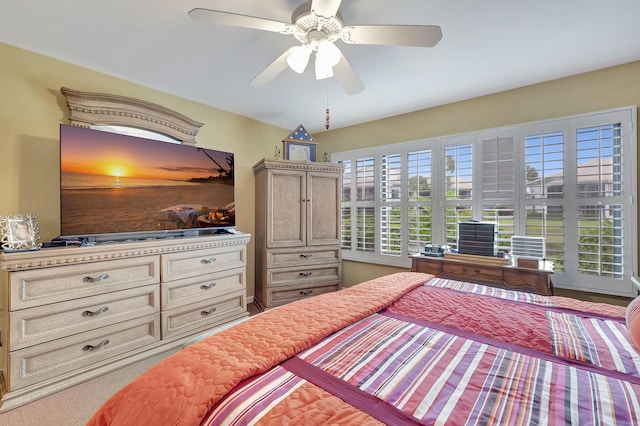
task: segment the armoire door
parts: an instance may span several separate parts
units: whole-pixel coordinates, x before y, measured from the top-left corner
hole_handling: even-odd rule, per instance
[[[267,217],[267,248],[306,246],[306,210],[307,206],[306,197],[306,172],[302,171],[278,170],[268,170],[269,183],[266,188],[268,193],[266,213]]]
[[[341,228],[340,225],[340,210],[339,212],[341,189],[341,175],[334,173],[312,172],[307,172],[307,221],[307,233],[306,242],[308,246],[315,245],[339,245]]]

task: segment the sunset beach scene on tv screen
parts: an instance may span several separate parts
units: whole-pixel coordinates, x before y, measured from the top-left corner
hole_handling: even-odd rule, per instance
[[[61,196],[60,200],[61,236],[79,236],[133,232],[167,231],[180,229],[235,226],[235,221],[233,153],[148,139],[65,125],[60,126],[60,174]]]

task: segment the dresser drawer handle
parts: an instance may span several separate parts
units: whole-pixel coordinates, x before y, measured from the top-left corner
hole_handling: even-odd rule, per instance
[[[209,258],[201,259],[201,263],[204,264],[210,264],[216,261],[216,259],[215,257],[211,257]]]
[[[216,311],[216,307],[214,307],[207,311],[205,310],[201,311],[201,315],[203,316],[207,316],[214,313]]]
[[[109,341],[110,340],[106,339],[97,345],[85,345],[83,348],[84,351],[92,351],[101,349],[102,347],[107,345],[108,343],[109,345]]]
[[[205,290],[211,289],[216,286],[216,283],[214,282],[210,283],[212,284],[206,285],[204,284],[200,286],[200,289]]]
[[[306,253],[308,254],[300,254],[300,257],[303,258],[311,258],[312,256],[312,254],[310,253]]]
[[[301,293],[300,294],[304,296],[307,296],[311,294],[313,290],[303,290],[299,292]]]
[[[95,283],[97,283],[103,280],[105,280],[109,278],[109,275],[106,273],[97,277],[85,276],[83,279],[84,282]]]
[[[312,275],[312,272],[301,272],[300,271],[299,276],[304,277],[308,277]]]
[[[103,306],[103,307],[95,311],[91,311],[87,310],[82,313],[83,316],[87,317],[91,317],[96,316],[104,312],[106,312],[110,309],[109,308],[108,306]]]

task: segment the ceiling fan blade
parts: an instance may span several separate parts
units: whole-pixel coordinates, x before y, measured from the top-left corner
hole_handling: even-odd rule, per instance
[[[295,46],[288,49],[270,64],[253,79],[250,83],[253,86],[261,86],[265,85],[274,79],[288,67],[287,59],[289,56],[298,46]]]
[[[360,93],[364,88],[364,86],[360,79],[351,66],[343,54],[342,53],[339,61],[333,68],[333,72],[335,77],[344,89],[347,94],[352,95]]]
[[[288,23],[250,16],[209,9],[199,8],[194,8],[188,14],[194,21],[210,24],[231,26],[254,29],[289,34],[293,33],[294,26]]]
[[[433,47],[442,39],[442,32],[440,26],[428,25],[362,25],[360,26],[354,26],[344,27],[341,36],[344,43],[357,44],[401,45],[402,46]]]
[[[312,0],[311,5],[311,11],[315,11],[316,15],[326,18],[330,18],[335,16],[341,3],[341,0]]]

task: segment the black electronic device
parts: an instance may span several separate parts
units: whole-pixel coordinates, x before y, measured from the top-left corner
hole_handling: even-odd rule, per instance
[[[487,256],[496,256],[497,252],[497,229],[495,223],[472,221],[467,221],[458,223],[458,252],[462,254],[467,254]]]

